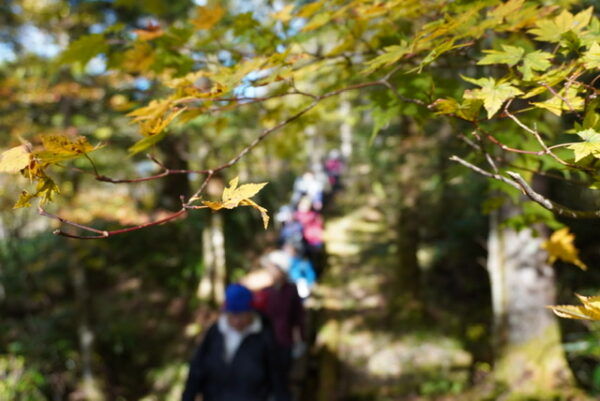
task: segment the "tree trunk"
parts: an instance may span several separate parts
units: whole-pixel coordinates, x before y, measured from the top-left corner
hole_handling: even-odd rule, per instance
[[[495,378],[508,386],[511,392],[536,395],[537,396],[568,387],[572,382],[572,376],[567,364],[560,342],[560,333],[556,319],[546,306],[555,303],[555,277],[553,269],[547,262],[547,255],[540,247],[546,236],[540,229],[536,237],[531,227],[519,231],[499,225],[502,221],[516,212],[516,206],[508,205],[491,214],[488,244],[488,259],[487,266],[491,283],[494,322]]]
[[[198,287],[197,295],[202,300],[208,301],[214,305],[220,305],[224,300],[225,287],[227,276],[226,272],[225,249],[225,245],[223,227],[223,216],[219,213],[211,213],[209,216],[209,222],[208,226],[204,228],[202,237],[203,247],[203,261],[204,271]]]
[[[398,260],[396,278],[395,293],[400,296],[396,297],[401,303],[402,307],[396,309],[407,315],[406,317],[419,318],[421,307],[421,275],[419,263],[417,256],[419,241],[419,220],[415,213],[415,209],[407,208],[402,208],[399,212],[396,226],[398,251],[397,254]]]
[[[351,114],[351,106],[349,100],[343,100],[340,104],[340,115],[343,121],[340,126],[340,148],[342,157],[347,163],[351,157],[353,152],[352,135],[352,127],[350,122]]]
[[[78,333],[81,364],[81,379],[80,388],[82,399],[89,401],[101,401],[105,400],[100,384],[93,371],[93,353],[94,333],[89,323],[89,307],[88,309],[89,296],[87,288],[85,266],[73,260],[71,268],[71,277],[75,292],[78,321]]]

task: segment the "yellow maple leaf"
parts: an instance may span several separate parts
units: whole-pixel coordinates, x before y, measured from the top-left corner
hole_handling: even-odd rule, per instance
[[[549,306],[550,309],[557,315],[564,318],[586,320],[600,320],[600,296],[596,296],[588,297],[577,294],[576,295],[583,305],[559,305]]]
[[[42,135],[41,139],[44,150],[33,153],[38,159],[45,163],[55,163],[73,158],[75,158],[95,150],[98,148],[90,144],[85,136],[79,136],[73,139],[65,135],[60,134]]]
[[[30,162],[30,153],[25,145],[21,145],[10,149],[5,151],[0,154],[0,172],[9,173],[17,173],[28,166]]]
[[[569,232],[569,228],[565,227],[554,232],[550,237],[542,246],[549,253],[549,263],[553,263],[559,259],[568,263],[571,263],[577,266],[583,270],[587,270],[587,266],[579,259],[578,250],[574,244],[575,235]]]
[[[225,13],[225,10],[218,4],[213,7],[202,6],[198,6],[196,10],[196,17],[192,21],[193,25],[198,29],[211,29],[214,25],[220,21]]]
[[[267,183],[251,183],[242,185],[238,187],[239,181],[239,177],[236,177],[229,182],[229,187],[224,188],[221,201],[203,201],[202,203],[207,207],[214,211],[217,211],[224,208],[227,209],[232,209],[241,206],[250,206],[260,211],[265,229],[267,228],[269,220],[267,209],[257,204],[253,201],[249,199],[258,193]]]
[[[245,199],[240,202],[241,207],[242,206],[248,206],[252,207],[256,209],[261,213],[261,217],[263,221],[264,228],[265,230],[267,229],[270,218],[268,214],[268,210],[249,199]]]
[[[288,4],[279,11],[275,13],[272,14],[272,17],[276,19],[285,23],[289,22],[292,18],[293,17],[292,13],[294,8],[295,8],[295,4]]]
[[[154,136],[160,133],[180,114],[186,109],[181,107],[180,109],[170,113],[168,115],[145,121],[140,124],[141,134],[147,137]]]

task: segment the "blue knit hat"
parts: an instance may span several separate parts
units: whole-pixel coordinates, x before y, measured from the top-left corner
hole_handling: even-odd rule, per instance
[[[253,309],[252,305],[253,297],[252,292],[246,287],[240,284],[231,284],[226,288],[225,295],[225,305],[224,310],[227,312],[238,313],[251,311]]]

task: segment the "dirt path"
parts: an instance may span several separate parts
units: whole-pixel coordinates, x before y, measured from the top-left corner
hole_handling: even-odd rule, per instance
[[[390,247],[394,238],[386,226],[384,217],[375,207],[363,205],[343,216],[328,219],[326,223],[326,242],[328,257],[328,266],[314,297],[308,304],[318,328],[313,349],[312,372],[307,382],[313,393],[304,399],[324,401],[348,400],[448,400],[463,390],[468,379],[468,369],[472,356],[462,348],[457,340],[432,330],[411,331],[409,327],[402,327],[402,321],[397,318],[393,276],[394,256]]]

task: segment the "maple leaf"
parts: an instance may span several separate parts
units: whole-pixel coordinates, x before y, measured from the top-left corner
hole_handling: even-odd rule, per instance
[[[275,13],[272,14],[272,17],[276,19],[285,23],[289,22],[292,18],[293,17],[292,13],[294,8],[295,8],[295,4],[288,4],[279,11]]]
[[[474,79],[462,76],[463,79],[476,85],[480,86],[480,89],[470,90],[465,90],[463,97],[466,99],[481,99],[488,114],[488,118],[491,118],[500,108],[505,101],[518,95],[522,94],[522,91],[506,82],[501,81],[497,82],[494,78],[488,78]]]
[[[30,153],[25,145],[21,145],[10,149],[5,151],[0,154],[0,172],[7,173],[17,173],[28,166],[30,162]]]
[[[258,193],[267,183],[251,183],[242,185],[238,187],[239,177],[236,177],[229,182],[229,187],[224,188],[221,201],[203,201],[202,203],[213,211],[217,211],[223,209],[233,209],[239,206],[250,206],[260,211],[265,229],[267,228],[269,220],[267,210],[249,199]]]
[[[501,64],[506,64],[510,66],[516,65],[522,58],[525,51],[523,48],[514,46],[506,45],[502,45],[502,50],[483,50],[486,55],[476,64],[480,65]]]
[[[225,11],[222,7],[217,4],[215,7],[198,6],[196,10],[196,18],[192,19],[192,23],[197,29],[201,30],[205,29],[207,30],[211,28],[221,20],[225,13]]]
[[[577,249],[574,244],[575,236],[569,232],[569,228],[565,227],[554,232],[550,237],[542,246],[549,253],[549,263],[553,263],[557,260],[561,260],[575,265],[583,270],[587,270],[587,266],[579,258]]]
[[[437,99],[432,105],[437,109],[437,114],[453,114],[458,117],[467,121],[476,121],[479,115],[480,110],[483,103],[480,99],[467,99],[461,104],[454,99]]]
[[[575,15],[564,9],[558,16],[553,19],[546,19],[536,22],[537,27],[530,30],[529,33],[535,35],[537,40],[555,43],[560,42],[564,34],[570,31],[577,33],[582,31],[589,23],[592,17],[593,7],[588,8]]]
[[[367,74],[371,73],[379,68],[383,66],[388,66],[395,63],[402,58],[402,57],[410,52],[410,47],[407,41],[403,41],[398,45],[388,46],[384,48],[384,53],[370,60],[365,63],[368,67],[362,71],[363,74]]]
[[[73,139],[65,135],[45,135],[41,136],[41,139],[44,150],[40,151],[34,152],[35,157],[42,161],[42,162],[51,164],[78,157],[95,150],[100,147],[89,144],[86,137],[80,136]]]
[[[575,160],[576,162],[584,158],[589,155],[592,155],[593,157],[600,158],[600,133],[596,132],[593,128],[589,128],[582,131],[577,132],[577,135],[582,138],[584,142],[572,144],[566,148],[573,150],[575,154]]]
[[[564,318],[584,320],[600,320],[600,296],[596,296],[588,297],[576,294],[582,305],[556,305],[548,307],[558,316]]]
[[[561,116],[563,111],[575,111],[582,110],[585,103],[585,100],[581,97],[577,96],[577,90],[574,88],[568,88],[566,91],[563,89],[550,99],[543,102],[532,102],[532,105],[546,109],[556,115]]]
[[[541,72],[545,71],[552,65],[550,61],[554,56],[550,53],[538,50],[533,52],[529,53],[523,57],[523,65],[518,67],[518,69],[523,75],[523,79],[526,81],[530,81],[533,77],[533,71],[537,71]]]
[[[85,35],[70,43],[68,47],[60,56],[59,60],[63,63],[74,63],[79,62],[83,65],[85,65],[98,54],[108,52],[109,46],[103,34],[91,34],[89,35]]]
[[[497,18],[501,20],[513,14],[517,11],[523,6],[524,0],[510,0],[505,3],[501,4],[491,11],[489,13],[490,16]]]
[[[591,45],[588,51],[584,54],[583,59],[586,69],[595,69],[600,68],[600,45],[596,42]]]
[[[31,206],[30,201],[36,198],[40,198],[40,201],[42,204],[52,200],[53,195],[60,192],[59,188],[52,179],[42,172],[38,173],[38,181],[36,185],[36,191],[33,193],[29,193],[26,191],[22,191],[21,195],[13,207],[14,209],[19,208],[27,207]]]

